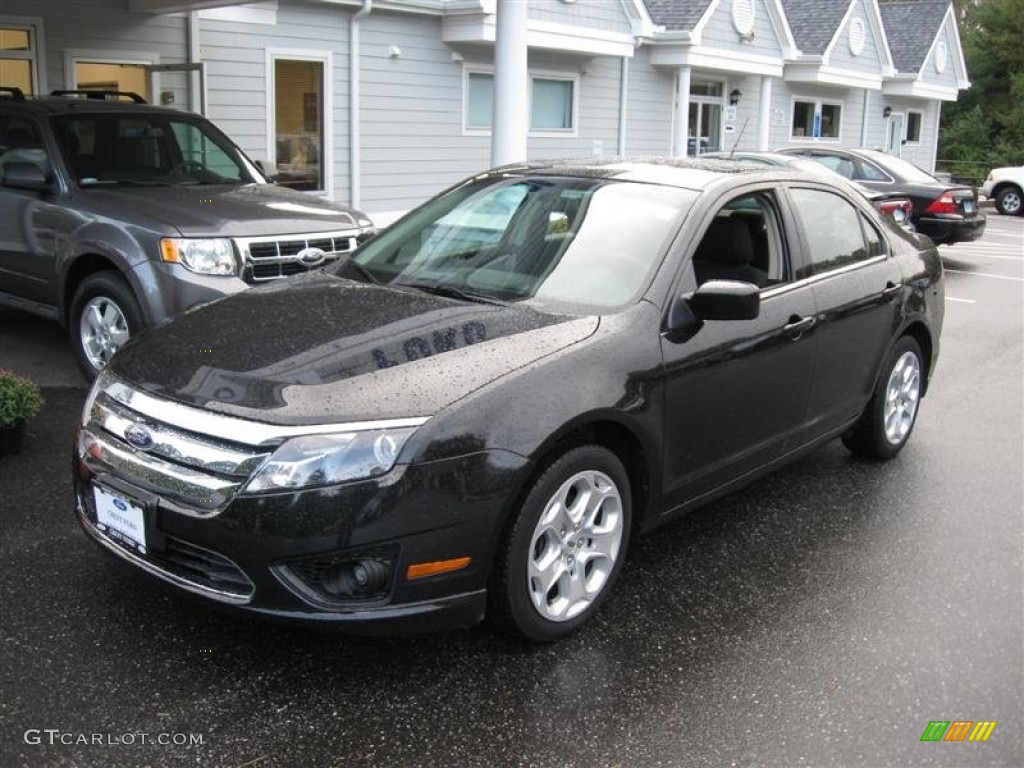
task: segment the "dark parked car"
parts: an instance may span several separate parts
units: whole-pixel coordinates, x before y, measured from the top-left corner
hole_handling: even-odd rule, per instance
[[[81,369],[91,380],[128,338],[147,326],[157,325],[188,309],[263,282],[309,270],[349,253],[374,231],[368,217],[330,201],[268,184],[259,169],[214,125],[200,116],[144,104],[137,95],[96,92],[27,98],[16,88],[0,88],[0,303],[46,316],[66,326]]]
[[[912,223],[919,232],[928,236],[938,244],[948,244],[976,240],[983,235],[987,219],[979,209],[976,189],[944,183],[916,166],[902,159],[876,150],[858,149],[844,149],[814,146],[782,149],[781,153],[809,157],[831,170],[870,189],[904,195],[913,202]]]
[[[728,159],[738,162],[775,167],[787,167],[797,170],[822,173],[833,179],[843,179],[861,194],[865,196],[879,212],[892,218],[894,222],[910,230],[914,229],[911,219],[913,212],[913,204],[910,199],[899,193],[871,189],[855,181],[848,180],[809,158],[772,152],[750,151],[734,152],[708,153],[704,157],[715,159]]]
[[[511,166],[474,176],[407,215],[335,268],[251,290],[201,308],[129,342],[93,385],[76,440],[74,481],[77,516],[88,535],[112,553],[180,589],[256,614],[383,633],[471,625],[485,616],[536,641],[558,638],[590,619],[612,589],[634,533],[647,531],[838,436],[857,454],[887,459],[905,447],[937,358],[943,314],[942,270],[934,244],[883,220],[861,196],[807,174],[709,160]]]

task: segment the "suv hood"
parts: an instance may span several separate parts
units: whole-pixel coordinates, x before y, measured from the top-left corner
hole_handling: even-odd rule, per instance
[[[221,237],[280,235],[353,229],[360,227],[358,215],[352,210],[323,198],[268,184],[246,184],[240,185],[149,186],[90,187],[81,192],[82,198],[96,211],[141,225],[140,217],[146,217],[162,224],[184,236]]]
[[[467,303],[414,291],[358,283],[321,272],[246,291],[185,314],[174,322],[143,333],[124,346],[109,366],[112,373],[135,386],[169,399],[252,420],[285,425],[312,424],[432,416],[478,388],[591,335],[598,327],[598,317],[573,317],[543,313],[528,307]]]

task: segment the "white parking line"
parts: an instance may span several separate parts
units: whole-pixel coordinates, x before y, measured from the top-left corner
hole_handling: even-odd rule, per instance
[[[945,268],[943,272],[966,274],[976,276],[1015,281],[1024,282],[1024,277],[1020,277],[994,274],[989,273],[975,272],[967,270],[962,270]]]
[[[977,302],[974,300],[966,299],[946,296],[945,299],[947,301],[961,303],[971,304],[975,304]]]
[[[1024,261],[1024,252],[1019,256],[1008,256],[1001,253],[989,253],[977,248],[973,248],[969,251],[950,251],[944,250],[939,253],[945,257],[955,259],[958,257],[971,256],[981,259],[998,259],[1019,262]]]

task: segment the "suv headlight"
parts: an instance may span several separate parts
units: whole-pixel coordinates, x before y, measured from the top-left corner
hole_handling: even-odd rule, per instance
[[[198,239],[178,238],[166,238],[161,240],[161,254],[164,261],[170,263],[179,263],[195,273],[210,275],[237,275],[237,265],[230,239],[223,238]]]
[[[386,473],[393,467],[404,445],[415,431],[416,427],[334,434],[302,436],[287,440],[264,462],[244,487],[245,492],[287,490],[330,485],[353,480],[369,478]]]

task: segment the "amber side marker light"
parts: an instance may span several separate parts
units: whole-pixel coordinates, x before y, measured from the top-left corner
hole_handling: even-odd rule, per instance
[[[413,564],[408,567],[406,573],[407,580],[416,580],[440,574],[457,571],[466,568],[471,562],[471,557],[461,557],[447,560]]]

